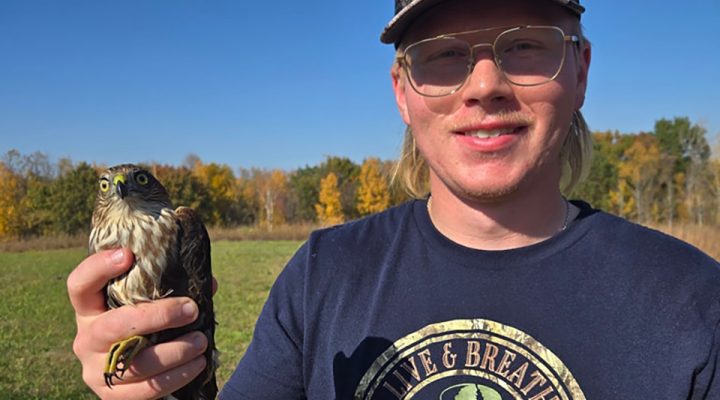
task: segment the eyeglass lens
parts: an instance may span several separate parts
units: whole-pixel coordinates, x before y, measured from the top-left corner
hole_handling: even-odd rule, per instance
[[[561,30],[551,27],[530,27],[510,29],[498,35],[493,44],[494,56],[499,69],[503,72],[507,80],[517,85],[528,86],[538,85],[554,79],[562,66],[565,54],[565,36]],[[440,37],[419,42],[408,47],[405,56],[412,85],[420,94],[428,96],[440,96],[449,94],[460,88],[464,83],[472,69],[479,52],[490,50],[487,44],[472,45],[465,40],[455,37]]]

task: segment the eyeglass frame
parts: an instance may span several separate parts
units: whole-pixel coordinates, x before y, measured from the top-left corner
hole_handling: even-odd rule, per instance
[[[410,85],[416,93],[424,97],[430,97],[435,98],[448,96],[456,93],[461,90],[464,86],[475,67],[477,60],[476,48],[481,47],[489,47],[492,53],[494,63],[498,69],[502,74],[506,81],[516,86],[527,87],[539,86],[555,80],[562,70],[567,56],[567,49],[565,45],[569,42],[578,45],[583,41],[579,35],[567,35],[563,29],[557,26],[547,25],[522,25],[520,26],[494,27],[460,32],[443,34],[415,42],[403,49],[401,54],[396,57],[396,61],[404,70],[408,78]],[[429,95],[421,93],[415,86],[409,70],[410,64],[406,59],[409,49],[420,44],[440,39],[459,39],[457,36],[502,29],[507,28],[498,34],[492,43],[484,43],[472,44],[466,41],[470,49],[469,61],[466,75],[456,88],[446,94],[436,95]],[[529,84],[522,84],[514,82],[508,78],[506,71],[502,68],[502,64],[498,58],[495,47],[499,38],[505,34],[518,30],[530,28],[549,28],[561,32],[563,39],[563,55],[557,70],[553,76],[539,83]]]

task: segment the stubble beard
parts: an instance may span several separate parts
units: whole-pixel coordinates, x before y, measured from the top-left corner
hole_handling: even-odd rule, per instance
[[[441,188],[464,202],[481,204],[494,203],[506,198],[516,193],[526,177],[524,176],[519,179],[508,180],[504,180],[491,185],[483,182],[468,182],[468,180],[473,181],[472,177],[465,177],[456,175],[452,171],[453,167],[445,168],[439,165],[435,166],[428,164],[430,172],[430,183],[431,193],[433,188]],[[499,155],[484,155],[483,158],[493,158]]]
[[[498,203],[513,197],[523,190],[532,190],[531,186],[544,185],[547,179],[556,180],[549,177],[548,173],[553,176],[557,175],[557,179],[559,183],[561,165],[559,157],[551,157],[545,160],[523,168],[522,171],[516,171],[493,182],[474,181],[473,176],[460,176],[452,173],[452,168],[444,170],[440,165],[437,170],[433,165],[428,165],[430,171],[431,189],[440,185],[447,191],[457,198],[468,204],[489,204]],[[485,154],[482,158],[489,159],[503,156],[499,154]],[[549,165],[553,162],[556,158],[557,165]],[[466,171],[465,174],[473,174]]]
[[[454,196],[463,200],[464,202],[481,204],[496,203],[517,193],[523,180],[507,182],[501,185],[493,186],[469,187],[460,183],[452,182],[448,182],[444,179],[440,178],[444,186],[452,192]]]

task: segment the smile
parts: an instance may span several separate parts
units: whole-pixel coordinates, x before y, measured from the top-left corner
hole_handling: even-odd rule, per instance
[[[522,127],[517,127],[513,129],[506,128],[487,130],[476,130],[464,132],[465,136],[484,139],[489,138],[494,138],[503,135],[507,135],[517,133],[524,128]]]

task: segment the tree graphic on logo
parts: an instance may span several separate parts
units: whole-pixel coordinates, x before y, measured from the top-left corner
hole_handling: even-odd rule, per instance
[[[442,392],[439,400],[502,400],[502,396],[495,390],[486,386],[475,384],[462,384],[449,387]]]

